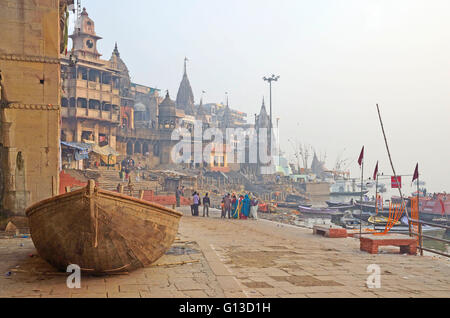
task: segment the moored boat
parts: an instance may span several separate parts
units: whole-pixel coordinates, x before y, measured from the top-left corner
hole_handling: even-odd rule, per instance
[[[328,206],[329,207],[338,207],[347,206],[354,205],[350,202],[340,202],[326,201],[326,203]]]
[[[330,196],[355,196],[366,195],[369,191],[370,190],[365,190],[363,191],[345,192],[332,192],[331,191]]]
[[[312,208],[310,207],[298,206],[298,211],[302,213],[302,215],[308,216],[325,217],[330,217],[335,214],[340,213],[341,213],[338,209],[320,208]]]
[[[277,206],[281,208],[293,208],[293,209],[297,208],[299,204],[294,202],[277,202]],[[306,203],[301,203],[300,205],[308,207],[310,207],[313,205]]]
[[[121,194],[100,189],[96,187],[94,181],[90,180],[87,187],[76,191],[60,195],[37,203],[27,209],[26,213],[29,218],[32,239],[40,256],[61,271],[66,271],[68,265],[77,264],[84,272],[97,273],[107,273],[133,270],[137,268],[148,266],[160,258],[170,247],[174,241],[182,213],[153,203],[134,198]]]
[[[386,226],[389,222],[389,218],[377,216],[372,216],[368,218],[368,222],[376,226]],[[398,221],[393,225],[396,226],[400,226],[402,225],[400,221]]]

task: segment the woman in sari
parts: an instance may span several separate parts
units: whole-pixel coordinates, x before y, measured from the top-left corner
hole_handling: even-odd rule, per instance
[[[246,219],[249,217],[250,211],[251,201],[248,195],[249,194],[246,194],[242,202],[243,202],[242,207],[242,213],[241,217],[242,219]]]
[[[237,212],[237,219],[241,219],[242,217],[242,213],[243,203],[244,197],[241,195],[240,195],[238,200],[237,209],[236,208]]]
[[[232,218],[237,219],[239,215],[238,214],[238,209],[237,211],[238,205],[238,201],[236,197],[237,196],[233,194],[231,204],[232,202],[231,212]]]

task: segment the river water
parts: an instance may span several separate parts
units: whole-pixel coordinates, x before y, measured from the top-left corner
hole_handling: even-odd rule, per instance
[[[311,200],[313,207],[327,207],[326,201],[328,200],[334,202],[350,202],[350,199],[359,200],[361,196],[333,196],[329,197],[322,197]],[[450,244],[425,238],[423,242],[424,247],[436,250],[450,254]],[[386,180],[382,182],[385,183],[387,192],[378,194],[382,196],[383,201],[390,200],[392,196],[400,197],[399,189],[392,189]],[[306,227],[311,227],[315,224],[331,224],[331,219],[305,218],[302,221]],[[404,197],[408,197],[412,195],[413,192],[417,191],[417,187],[408,182],[404,183],[407,180],[403,180],[402,189],[402,193]],[[450,230],[446,231],[442,229],[442,230],[426,232],[425,234],[433,237],[450,240]],[[376,197],[375,187],[367,189],[370,191],[367,195],[369,198]]]

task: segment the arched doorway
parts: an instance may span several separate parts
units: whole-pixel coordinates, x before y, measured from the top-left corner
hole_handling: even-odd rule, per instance
[[[127,150],[126,148],[127,155],[131,156],[132,154],[133,156],[134,151],[133,146],[134,146],[132,141],[128,141],[127,144]]]
[[[137,141],[135,144],[134,152],[135,154],[137,153],[141,154],[142,152],[142,145],[140,141]]]

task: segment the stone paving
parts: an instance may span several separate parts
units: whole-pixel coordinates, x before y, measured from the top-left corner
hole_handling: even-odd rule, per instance
[[[58,273],[37,256],[31,239],[0,239],[0,297],[34,297],[133,298],[212,297],[245,298],[285,297],[294,298],[323,297],[330,298],[427,297],[450,297],[450,260],[432,256],[411,256],[398,254],[399,247],[381,247],[378,256],[359,251],[359,241],[353,238],[331,239],[312,235],[312,230],[274,223],[266,220],[223,220],[217,211],[212,212],[210,218],[191,217],[189,211],[182,209],[185,214],[180,223],[179,235],[171,250],[149,268],[140,269],[128,274],[95,277],[83,276],[81,289],[69,289],[66,285],[66,273]],[[381,272],[381,289],[369,289],[366,284],[368,276],[367,267],[372,264],[380,265]]]

